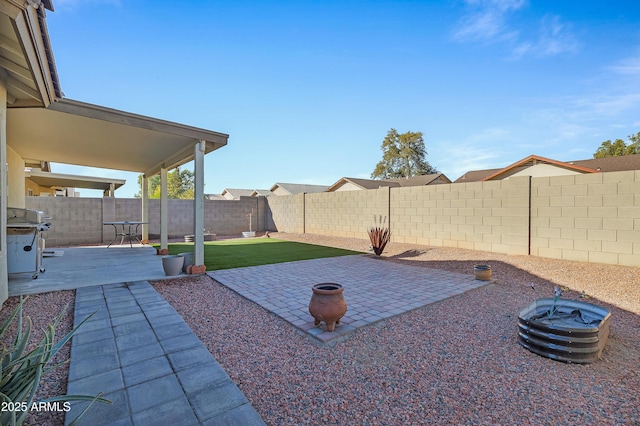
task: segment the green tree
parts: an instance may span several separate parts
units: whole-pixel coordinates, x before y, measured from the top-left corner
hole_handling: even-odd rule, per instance
[[[617,139],[613,142],[610,140],[604,141],[594,154],[593,158],[603,158],[636,154],[640,154],[640,132],[636,133],[638,134],[627,136],[630,141],[628,145],[621,139]]]
[[[181,199],[194,199],[194,189],[195,185],[194,180],[194,173],[188,170],[181,170],[177,168],[167,173],[167,188],[168,198]],[[149,192],[149,198],[158,199],[161,197],[161,178],[159,174],[151,176],[148,180]],[[137,198],[141,198],[142,179],[142,175],[139,175],[138,179],[138,183],[140,190],[135,196]]]
[[[437,170],[426,161],[427,152],[425,146],[422,132],[408,132],[400,134],[392,127],[388,132],[382,143],[381,148],[383,152],[383,158],[376,166],[371,176],[374,179],[384,179],[406,177],[437,173]]]

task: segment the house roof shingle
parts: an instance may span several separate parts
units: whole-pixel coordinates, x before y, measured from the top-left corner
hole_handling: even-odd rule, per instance
[[[477,170],[467,172],[453,182],[455,183],[466,182],[474,182],[488,180],[502,176],[506,177],[525,169],[537,163],[542,162],[565,168],[571,169],[585,173],[636,170],[640,170],[640,154],[632,155],[573,161],[563,162],[533,155],[504,168]]]
[[[325,192],[330,186],[320,185],[297,184],[291,183],[275,183],[270,189],[271,193],[272,192],[279,187],[283,189],[292,195],[296,194],[305,193],[312,193]]]
[[[349,182],[363,189],[375,189],[383,187],[393,187],[416,186],[427,185],[438,182],[439,183],[452,183],[443,173],[437,173],[435,174],[423,175],[406,178],[384,179],[367,179],[343,177],[327,189],[327,192],[331,192],[336,190],[340,187]]]

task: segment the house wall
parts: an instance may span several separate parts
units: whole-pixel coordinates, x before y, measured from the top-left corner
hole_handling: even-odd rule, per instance
[[[9,183],[7,190],[7,198],[8,206],[13,207],[24,208],[24,195],[26,194],[25,185],[25,162],[14,150],[7,146],[6,149],[7,177]]]
[[[544,177],[556,176],[569,175],[575,175],[582,174],[577,171],[555,166],[550,164],[537,164],[532,166],[513,174],[512,176],[521,176]]]
[[[356,185],[351,182],[345,182],[345,183],[334,190],[333,192],[348,191],[361,190],[362,188]]]
[[[49,197],[35,197],[26,197],[26,207],[43,211],[52,218],[51,222],[53,226],[46,236],[46,243],[48,247],[90,244],[107,244],[116,236],[112,225],[104,226],[103,222],[115,221],[140,220],[142,214],[140,199],[97,198]],[[249,213],[253,211],[252,218],[252,230],[265,230],[265,197],[241,197],[241,200],[205,200],[205,230],[221,235],[233,235],[249,230]],[[184,200],[168,199],[169,238],[182,238],[186,235],[193,234],[193,200]],[[160,237],[160,199],[151,199],[149,206],[149,237],[155,239]]]
[[[276,186],[275,189],[272,189],[273,194],[280,196],[291,195],[288,191],[279,186]]]
[[[47,194],[50,196],[54,196],[56,192],[55,188],[44,187],[39,185],[28,178],[25,178],[25,196],[29,195],[29,190],[32,190],[32,195],[37,196],[42,196],[43,194]]]

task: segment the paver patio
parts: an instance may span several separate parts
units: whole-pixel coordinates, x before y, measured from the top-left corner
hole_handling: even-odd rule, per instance
[[[131,281],[102,285],[85,286],[87,282],[82,279],[76,292],[75,323],[97,310],[97,314],[82,327],[72,341],[68,393],[94,394],[101,392],[114,403],[110,405],[98,404],[88,411],[81,424],[148,424],[156,419],[175,424],[264,424],[241,392],[180,316],[145,280]],[[216,271],[207,274],[219,282],[284,319],[322,344],[332,344],[345,339],[359,328],[482,286],[488,283],[475,280],[472,274],[466,275],[414,266],[403,265],[363,255],[353,255]],[[312,285],[321,282],[337,282],[344,285],[348,311],[334,332],[327,332],[325,323],[317,327],[308,311]],[[85,403],[74,403],[67,422],[82,409]],[[100,275],[96,270],[90,272],[91,277]],[[110,267],[105,264],[103,274]]]
[[[282,318],[304,332],[325,343],[347,336],[358,328],[447,298],[486,285],[486,281],[475,280],[474,276],[415,266],[403,265],[375,258],[369,255],[353,255],[232,269],[209,272],[209,276],[243,296]],[[311,287],[316,283],[335,282],[343,285],[348,310],[334,332],[327,332],[325,323],[315,326],[313,317],[308,313],[308,306],[312,293]]]

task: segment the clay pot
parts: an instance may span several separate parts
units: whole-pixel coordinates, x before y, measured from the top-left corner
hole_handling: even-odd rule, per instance
[[[336,324],[340,324],[340,320],[347,311],[347,305],[343,295],[344,288],[341,284],[333,283],[322,283],[316,284],[312,287],[313,293],[309,305],[309,311],[315,320],[314,325],[319,326],[322,320],[326,323],[328,332],[333,332]]]
[[[479,264],[474,266],[474,271],[475,279],[478,280],[488,281],[491,279],[492,271],[491,266],[486,264]]]

